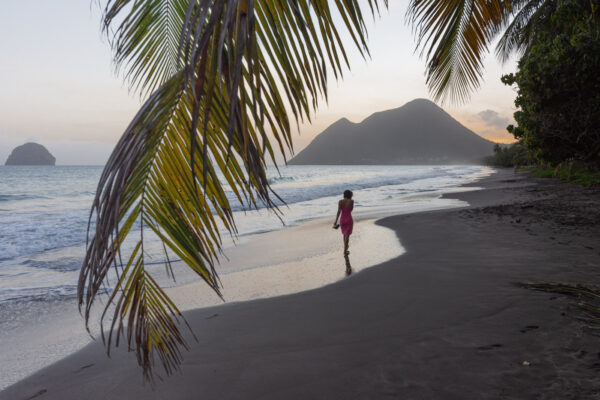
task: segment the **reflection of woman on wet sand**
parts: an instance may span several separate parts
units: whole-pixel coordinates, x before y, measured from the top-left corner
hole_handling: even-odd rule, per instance
[[[350,190],[346,190],[343,194],[344,198],[338,202],[338,209],[336,217],[334,224],[334,227],[337,228],[337,223],[339,218],[341,230],[343,235],[344,249],[344,254],[346,257],[349,253],[349,238],[352,233],[353,227],[353,221],[351,213],[353,209],[354,202],[352,199],[353,194]]]

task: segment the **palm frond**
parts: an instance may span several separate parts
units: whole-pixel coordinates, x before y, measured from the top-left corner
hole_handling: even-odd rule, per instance
[[[179,48],[179,42],[188,0],[109,0],[106,5],[103,18],[104,22],[103,29],[109,36],[111,46],[114,52],[114,60],[117,67],[125,69],[125,78],[133,89],[139,90],[144,94],[152,92],[182,68],[182,54]],[[126,12],[125,17],[116,24],[116,20]]]
[[[152,376],[155,353],[168,374],[178,367],[181,359],[180,346],[187,346],[178,326],[183,319],[180,312],[161,289],[147,267],[149,255],[145,248],[150,231],[221,296],[221,289],[215,266],[221,251],[220,227],[233,234],[237,233],[230,201],[240,202],[245,207],[276,207],[266,175],[266,162],[275,160],[276,149],[285,156],[285,151],[292,151],[291,122],[309,118],[318,104],[319,97],[327,94],[327,70],[340,77],[348,63],[340,33],[334,22],[335,14],[339,15],[361,53],[367,54],[366,33],[362,10],[357,0],[291,0],[283,2],[278,0],[108,0],[105,17],[106,30],[117,23],[114,40],[117,63],[124,63],[129,77],[146,89],[158,86],[129,125],[112,154],[101,176],[90,218],[95,221],[79,280],[78,299],[88,324],[92,308],[112,269],[119,275],[101,319],[113,314],[107,337],[102,336],[109,351],[122,337],[135,352],[147,378]],[[378,11],[378,1],[370,0],[368,6],[373,14]],[[234,200],[227,196],[230,190]]]
[[[456,103],[464,102],[479,85],[483,72],[483,62],[489,44],[512,11],[510,0],[412,0],[407,11],[407,18],[412,24],[417,37],[417,49],[421,48],[421,56],[425,55],[427,63],[427,83],[436,101],[450,101]]]
[[[526,49],[530,46],[539,27],[543,25],[547,18],[549,18],[551,11],[554,7],[554,2],[550,0],[528,0],[524,5],[519,4],[514,7],[522,6],[520,8],[506,28],[505,31],[497,45],[495,51],[498,58],[503,63],[507,61],[512,54],[523,54]]]

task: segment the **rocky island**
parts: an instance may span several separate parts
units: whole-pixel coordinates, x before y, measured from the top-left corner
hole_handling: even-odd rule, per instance
[[[13,150],[6,161],[5,165],[28,165],[51,166],[55,166],[56,159],[45,147],[39,144],[30,142],[17,147]]]

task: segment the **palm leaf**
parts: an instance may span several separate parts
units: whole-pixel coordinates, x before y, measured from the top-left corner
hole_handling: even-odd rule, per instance
[[[523,4],[519,3],[515,4],[515,8],[519,10],[514,16],[511,22],[506,26],[505,31],[496,47],[496,54],[502,63],[507,61],[512,54],[523,54],[533,41],[535,35],[539,28],[546,22],[555,6],[555,2],[550,0],[529,0]]]
[[[479,85],[483,72],[483,59],[488,50],[488,45],[508,18],[512,10],[510,0],[411,0],[406,16],[413,25],[417,38],[417,49],[421,48],[421,55],[425,55],[427,62],[427,83],[436,101],[450,101],[455,103],[464,102]]]
[[[292,151],[291,120],[308,119],[317,106],[319,97],[326,94],[328,69],[338,78],[348,63],[340,32],[333,22],[337,12],[360,52],[366,54],[366,33],[361,6],[355,0],[188,0],[184,1],[150,0],[107,0],[105,16],[105,30],[117,23],[113,39],[117,64],[126,70],[125,76],[144,90],[156,89],[146,101],[124,133],[107,163],[100,179],[90,218],[90,237],[79,281],[78,299],[88,325],[93,307],[112,269],[117,272],[117,279],[101,318],[102,323],[112,315],[104,341],[108,351],[122,339],[134,350],[147,378],[152,378],[155,353],[168,374],[179,367],[181,359],[180,347],[188,346],[179,330],[182,314],[161,289],[147,267],[149,255],[145,248],[150,231],[157,236],[168,250],[178,256],[220,296],[221,289],[215,266],[221,251],[220,225],[233,234],[237,233],[231,205],[226,190],[232,190],[236,201],[247,207],[276,207],[266,175],[266,162],[275,160],[275,152]],[[367,4],[372,14],[378,10],[378,1],[372,0]]]
[[[179,41],[188,0],[115,0],[107,2],[104,12],[104,30],[109,36],[111,46],[115,54],[114,58],[116,65],[126,69],[125,77],[133,89],[140,90],[144,93],[150,93],[172,76],[182,67],[182,55],[179,49]],[[113,22],[125,12],[128,14],[117,24]]]

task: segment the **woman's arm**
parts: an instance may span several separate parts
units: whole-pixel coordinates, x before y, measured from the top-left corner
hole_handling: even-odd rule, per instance
[[[354,201],[355,200],[351,200],[350,212],[351,211],[353,211]]]
[[[333,225],[335,226],[337,224],[341,211],[341,199],[338,203],[338,208],[335,220]]]

